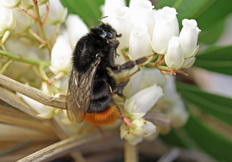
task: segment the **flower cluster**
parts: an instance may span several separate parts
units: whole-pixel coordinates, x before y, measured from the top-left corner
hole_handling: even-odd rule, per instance
[[[164,60],[159,62],[161,66],[162,65],[166,64],[168,68],[176,70],[179,69],[188,68],[192,66],[195,60],[195,56],[198,50],[197,42],[198,34],[200,31],[195,20],[191,20],[185,19],[182,22],[183,28],[179,33],[179,26],[178,21],[176,15],[178,14],[174,8],[167,7],[157,10],[155,10],[150,1],[146,0],[131,0],[129,6],[130,7],[125,7],[125,1],[123,0],[117,1],[117,3],[112,0],[106,0],[104,5],[102,8],[103,16],[108,16],[107,18],[103,19],[103,21],[112,25],[118,32],[122,34],[122,38],[120,38],[120,45],[118,49],[119,54],[124,48],[129,48],[128,56],[132,59],[134,59],[154,53],[158,54],[161,58],[164,54]]]
[[[61,25],[65,21],[67,14],[67,9],[63,7],[59,0],[0,0],[0,45],[3,50],[10,52],[14,54],[26,57],[30,59],[47,61],[51,59],[49,59],[52,49],[54,49],[55,40]],[[43,91],[47,94],[53,96],[59,93],[64,92],[67,86],[67,82],[60,84],[60,81],[51,85],[46,82],[49,78],[47,75],[47,70],[42,66],[37,69],[29,64],[22,64],[18,62],[13,62],[11,66],[7,70],[5,74],[17,79],[22,82],[31,83],[36,85]],[[18,94],[38,113],[37,116],[41,118],[49,118],[53,117],[55,110],[54,108],[44,105],[34,100],[25,96]],[[70,60],[69,57],[63,57],[63,61],[67,61],[67,64],[63,64],[58,68],[65,72],[65,68],[67,65],[70,71],[71,63],[66,60]],[[6,62],[3,57],[0,61],[3,64],[3,68],[8,63],[6,58]],[[52,65],[56,67],[59,61]],[[54,68],[54,74],[58,69]],[[56,42],[60,43],[59,39],[58,38]],[[62,86],[66,83],[65,87]],[[67,52],[68,48],[65,49]],[[72,50],[70,48],[70,53]]]
[[[172,74],[178,72],[182,72],[181,69],[188,68],[193,65],[198,48],[197,42],[199,30],[195,20],[184,19],[182,22],[183,27],[180,32],[175,8],[166,7],[156,10],[149,0],[131,0],[129,7],[126,7],[125,0],[105,0],[105,4],[101,8],[103,16],[108,16],[101,21],[111,24],[122,37],[118,38],[120,43],[117,52],[119,55],[116,59],[116,64],[122,64],[129,60],[134,60],[144,56],[152,56],[146,63],[147,67],[153,68],[139,68],[138,72],[135,68],[130,71],[126,71],[114,76],[117,81],[123,77],[134,74],[125,88],[123,93],[125,98],[114,95],[114,101],[122,111],[124,116],[128,121],[128,123],[121,123],[120,130],[120,135],[132,144],[136,144],[147,138],[155,135],[162,131],[160,125],[147,118],[148,115],[154,115],[165,114],[168,119],[168,127],[177,127],[181,126],[186,122],[188,117],[182,100],[176,91],[174,78],[165,73]],[[48,69],[41,65],[38,69],[23,65],[13,65],[22,71],[12,78],[17,78],[21,75],[26,74],[28,83],[31,79],[34,84],[39,84],[38,87],[48,94],[54,96],[60,93],[66,93],[69,78],[68,77],[71,67],[71,61],[72,53],[78,40],[88,32],[88,28],[79,16],[70,14],[67,17],[67,9],[63,7],[59,0],[1,0],[0,5],[0,14],[5,16],[0,16],[0,45],[6,48],[10,52],[39,60],[49,60],[51,63]],[[38,117],[45,118],[50,118],[54,116],[64,123],[69,127],[75,125],[67,120],[67,116],[65,111],[61,111],[57,114],[54,108],[43,105],[25,96],[20,95],[28,104],[38,112]],[[41,79],[35,79],[35,73],[31,74],[34,69]],[[21,70],[23,66],[25,70]]]
[[[200,31],[195,20],[184,19],[182,22],[183,27],[180,32],[177,17],[176,18],[177,13],[174,8],[167,7],[157,10],[156,11],[149,0],[131,0],[128,8],[125,5],[125,1],[121,0],[116,2],[112,0],[106,0],[101,9],[102,9],[103,16],[108,16],[101,21],[111,24],[115,28],[117,32],[122,34],[122,38],[119,38],[120,44],[116,52],[120,54],[116,61],[116,62],[121,64],[127,60],[127,57],[132,60],[153,54],[157,56],[154,64],[146,64],[151,65],[160,70],[160,72],[156,69],[144,69],[142,70],[132,77],[124,92],[127,98],[125,102],[121,103],[125,110],[127,116],[133,125],[132,127],[122,124],[120,128],[121,132],[121,137],[126,139],[132,144],[136,144],[142,140],[142,137],[146,137],[153,134],[158,131],[155,125],[145,119],[147,112],[151,111],[155,113],[165,112],[170,120],[170,124],[175,127],[183,125],[187,120],[188,116],[185,110],[183,102],[177,93],[175,87],[174,78],[167,76],[163,77],[159,72],[172,74],[178,72],[182,69],[191,67],[195,60],[195,56],[198,50],[197,39]]]

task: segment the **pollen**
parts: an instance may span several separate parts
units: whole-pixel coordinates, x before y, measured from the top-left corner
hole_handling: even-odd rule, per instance
[[[87,113],[84,119],[89,122],[93,124],[94,125],[107,125],[112,123],[118,118],[118,114],[115,110],[115,106],[109,106],[106,110],[106,111],[98,113]]]

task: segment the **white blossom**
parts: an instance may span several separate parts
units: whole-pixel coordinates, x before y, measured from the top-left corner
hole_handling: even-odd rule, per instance
[[[158,86],[155,84],[153,84],[153,85],[147,88],[141,90],[134,95],[126,101],[125,106],[127,111],[129,111],[131,113],[147,113],[155,104],[160,98],[163,95],[162,88]],[[132,109],[128,108],[127,109],[127,104],[131,103],[133,100],[134,102]]]
[[[18,6],[21,2],[21,0],[1,0],[0,3],[1,4],[6,7],[9,8],[13,8]]]
[[[129,39],[132,27],[131,19],[130,14],[130,9],[127,7],[122,7],[117,10],[115,10],[114,14],[108,17],[103,19],[102,21],[106,23],[108,23],[113,26],[115,30],[116,30],[118,34],[122,34],[122,36],[123,37],[117,38],[120,42],[118,49],[123,49],[121,48],[128,47],[129,45]],[[120,54],[120,51],[119,52]]]
[[[103,4],[101,7],[102,15],[105,16],[111,16],[116,11],[120,8],[124,6],[126,6],[126,4],[125,0],[116,0],[118,1],[112,0],[105,0],[104,6]]]
[[[4,43],[10,34],[10,33],[13,29],[15,26],[15,19],[12,11],[8,9],[7,9],[1,5],[0,6],[0,40],[1,38],[0,44]]]
[[[194,63],[196,59],[195,57],[193,57],[185,59],[183,66],[181,68],[185,69],[188,68],[192,67],[192,66]]]
[[[183,51],[181,47],[180,42],[178,37],[174,36],[175,37],[172,37],[169,41],[167,52],[167,54],[165,56],[165,61],[168,67],[173,69],[177,69],[181,68],[184,62],[184,56]]]
[[[64,8],[60,1],[61,0],[49,0],[49,5],[50,3],[49,8],[50,6],[49,11],[49,12],[46,23],[54,25],[64,22],[65,19],[67,15],[67,8]],[[46,7],[47,6],[44,5],[40,6],[40,11],[41,15],[45,16],[46,11]]]
[[[164,95],[159,101],[157,104],[160,105],[161,109],[164,110],[169,117],[171,121],[171,126],[175,127],[179,127],[183,125],[187,122],[188,116],[188,114],[185,108],[185,106],[183,102],[176,89],[175,77],[168,75],[166,75],[166,82],[163,88],[164,90]],[[160,111],[159,107],[156,107],[152,110],[156,111],[160,112]]]
[[[168,7],[164,7],[163,9],[157,11],[156,14],[155,21],[156,21],[153,33],[152,40],[152,46],[154,51],[159,54],[165,54],[167,49],[169,40],[174,36],[178,36],[179,32],[179,27],[176,15],[177,13],[175,9],[173,8]]]
[[[29,16],[20,10],[21,9],[16,8],[12,10],[15,17],[16,22],[16,26],[14,30],[14,32],[19,33],[23,32],[31,28],[33,24],[34,20]]]
[[[130,50],[129,55],[132,60],[135,60],[141,57],[146,56],[152,54],[151,42],[149,34],[147,28],[148,27],[143,24],[136,24],[133,28],[130,37],[129,44],[129,48]]]
[[[37,0],[38,5],[42,5],[48,2],[49,1],[51,0]],[[31,4],[29,5],[34,5],[34,4],[33,0],[23,0],[25,1],[29,1],[27,3]]]
[[[72,48],[74,48],[78,40],[83,36],[88,33],[88,29],[86,25],[83,21],[78,15],[70,14],[69,14],[65,23],[67,27],[67,30],[69,38],[70,43]]]
[[[147,23],[148,15],[153,11],[151,10],[155,7],[151,5],[153,4],[148,0],[132,0],[130,3],[130,7],[132,23],[138,23],[145,24]]]
[[[197,26],[197,22],[195,20],[191,19],[192,20],[184,19],[182,22],[183,26],[182,30],[181,30],[179,38],[180,38],[180,42],[182,47],[185,58],[187,58],[195,56],[197,52],[199,47],[197,45],[198,37],[198,33],[199,35],[200,30]]]
[[[54,108],[47,106],[44,105],[39,102],[24,95],[19,93],[16,94],[23,99],[26,103],[38,113],[37,116],[44,119],[50,119],[54,114]]]
[[[64,74],[68,74],[71,68],[71,61],[72,51],[73,51],[69,43],[67,33],[63,33],[62,35],[59,35],[52,49],[51,56],[51,65],[50,67],[51,71],[55,74],[59,74],[57,73],[63,72]]]

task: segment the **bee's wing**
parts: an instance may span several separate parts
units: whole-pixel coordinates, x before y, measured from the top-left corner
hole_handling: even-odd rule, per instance
[[[100,57],[95,63],[91,65],[91,66],[87,72],[81,75],[74,69],[72,69],[70,78],[69,82],[68,93],[66,98],[66,102],[67,114],[70,121],[79,122],[83,121],[83,120],[88,109],[90,104],[90,98],[92,91],[93,81],[97,68],[97,67],[100,62]]]

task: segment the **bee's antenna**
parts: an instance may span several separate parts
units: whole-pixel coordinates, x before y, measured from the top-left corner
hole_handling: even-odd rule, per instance
[[[107,18],[109,16],[105,16],[98,19],[98,21],[100,21],[101,23],[105,23],[101,20]]]

